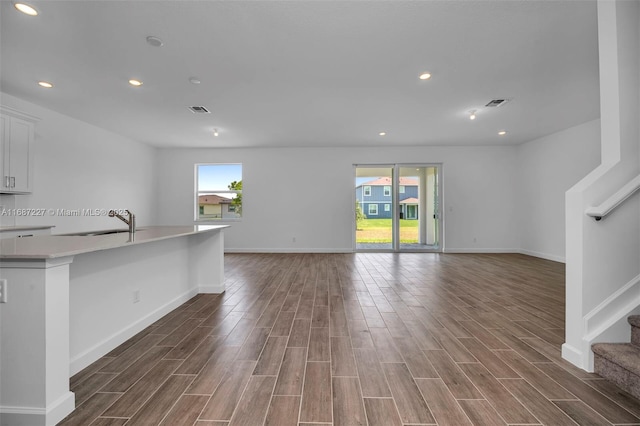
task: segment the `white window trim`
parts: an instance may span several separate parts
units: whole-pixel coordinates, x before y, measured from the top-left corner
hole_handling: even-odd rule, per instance
[[[390,196],[391,196],[391,186],[384,186],[383,189],[383,196],[387,197]]]
[[[371,186],[367,185],[363,186],[363,196],[368,197],[372,195],[372,193]],[[368,188],[368,192],[367,190]]]
[[[386,212],[390,212],[391,211],[390,207],[392,206],[388,203],[385,203],[384,207],[384,211]]]
[[[378,207],[377,203],[370,203],[372,204],[368,204],[368,215],[375,216],[379,215],[378,214]],[[372,212],[372,208],[376,209],[375,210],[375,212]]]
[[[199,197],[203,195],[230,194],[242,194],[244,190],[229,190],[228,188],[219,190],[199,190],[199,183],[198,166],[233,165],[240,165],[241,169],[243,167],[243,163],[195,163],[194,168],[195,193],[194,200],[194,222],[205,223],[209,223],[213,222],[217,223],[222,222],[237,222],[242,221],[243,216],[237,217],[211,218],[200,218],[199,207]],[[243,180],[243,176],[242,174],[241,180]]]

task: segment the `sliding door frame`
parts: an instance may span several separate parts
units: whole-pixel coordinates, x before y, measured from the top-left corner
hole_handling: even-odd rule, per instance
[[[352,234],[353,248],[354,252],[362,251],[399,252],[443,252],[444,248],[444,217],[443,202],[444,198],[443,187],[443,163],[377,163],[373,164],[353,164],[353,176],[357,178],[357,168],[387,168],[391,169],[392,193],[391,212],[392,218],[392,240],[391,249],[378,249],[370,250],[357,248],[356,235],[356,231],[355,208],[357,200],[355,190],[352,193]],[[437,228],[436,233],[437,245],[432,248],[400,249],[400,222],[399,211],[400,205],[399,201],[400,171],[401,168],[428,168],[433,166],[437,171],[437,206],[434,210],[435,219],[437,219]],[[419,226],[426,226],[420,217],[425,215],[419,207],[418,212]]]

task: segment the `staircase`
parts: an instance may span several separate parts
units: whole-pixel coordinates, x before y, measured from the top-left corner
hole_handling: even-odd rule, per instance
[[[594,353],[594,365],[595,373],[607,379],[634,396],[640,399],[640,315],[628,316],[628,321],[631,326],[631,343],[598,343],[591,346]]]

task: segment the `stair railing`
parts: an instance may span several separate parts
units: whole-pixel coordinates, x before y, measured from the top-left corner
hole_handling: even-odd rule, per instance
[[[596,221],[599,221],[606,216],[630,197],[637,191],[640,190],[640,174],[626,184],[619,190],[598,206],[587,208],[585,212],[586,216],[594,217]]]

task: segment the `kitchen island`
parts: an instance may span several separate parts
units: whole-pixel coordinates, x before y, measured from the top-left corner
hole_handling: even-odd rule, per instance
[[[224,291],[223,230],[226,226],[184,226],[180,227],[148,227],[131,234],[124,232],[101,235],[91,233],[0,239],[0,280],[6,280],[6,303],[0,304],[0,424],[5,425],[55,425],[75,408],[74,394],[69,390],[69,377],[105,354],[198,293],[220,293]]]

